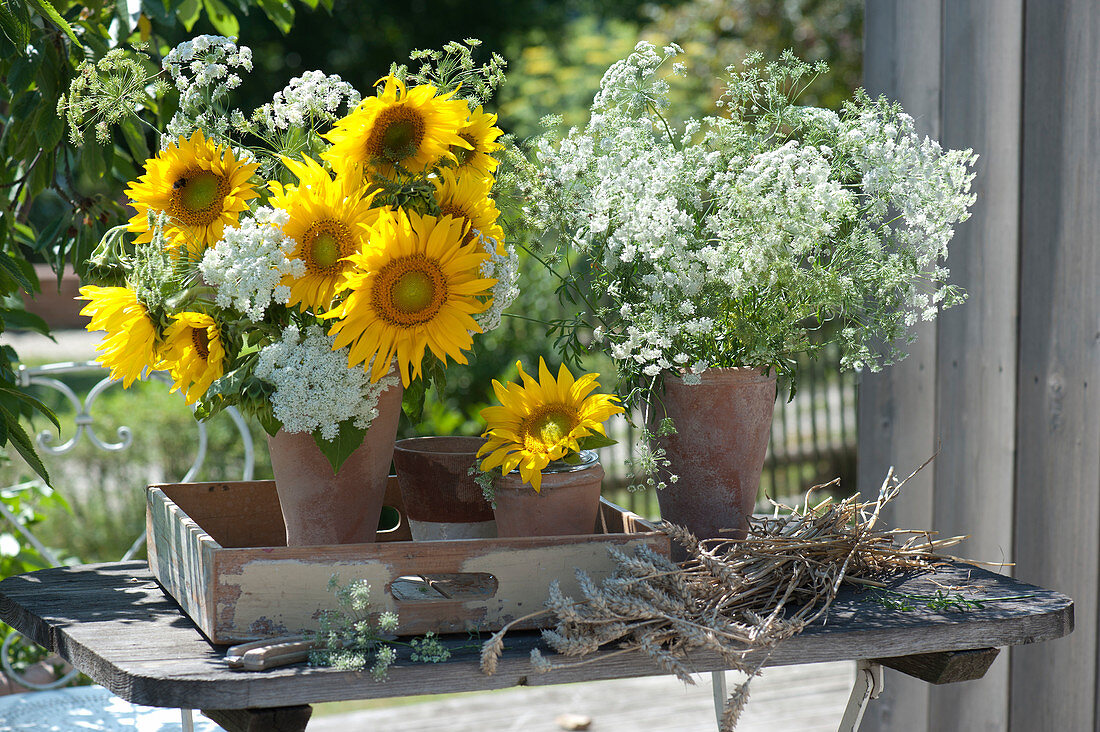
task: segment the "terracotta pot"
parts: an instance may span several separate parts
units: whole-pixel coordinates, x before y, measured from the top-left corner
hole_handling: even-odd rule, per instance
[[[604,471],[595,458],[595,453],[590,453],[591,457],[583,464],[561,472],[543,472],[540,490],[537,494],[531,485],[522,481],[518,473],[511,473],[498,480],[495,489],[495,515],[499,537],[588,535],[594,532],[599,509],[600,489]]]
[[[664,377],[664,393],[656,395],[651,411],[651,430],[662,417],[672,417],[677,434],[657,440],[671,464],[668,470],[679,477],[679,481],[657,492],[662,519],[689,528],[698,538],[725,537],[743,539],[756,501],[769,438],[776,393],[776,375],[749,368],[724,368],[705,370],[698,385],[686,385],[681,378],[667,373]]]
[[[489,538],[497,536],[492,507],[485,499],[481,488],[469,473],[470,468],[475,466],[477,450],[485,443],[484,437],[430,436],[399,440],[395,445],[393,458],[403,503],[414,541]]]
[[[287,529],[287,547],[374,542],[389,474],[401,404],[402,390],[399,385],[386,389],[379,397],[378,414],[367,431],[363,444],[351,454],[336,473],[309,433],[288,433],[281,431],[268,438],[272,467],[281,509]]]

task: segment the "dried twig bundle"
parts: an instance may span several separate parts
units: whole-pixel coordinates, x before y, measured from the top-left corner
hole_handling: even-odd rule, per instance
[[[874,578],[902,570],[927,569],[942,558],[934,553],[963,539],[934,540],[930,533],[878,529],[876,525],[883,507],[896,497],[904,481],[896,481],[891,470],[874,502],[861,502],[854,496],[835,503],[832,499],[789,509],[778,504],[772,517],[752,519],[746,540],[698,539],[681,527],[664,524],[661,528],[688,550],[690,559],[678,566],[643,545],[631,556],[612,549],[617,566],[613,574],[597,586],[583,571],[576,574],[583,599],[567,598],[553,582],[545,612],[554,614],[556,627],[543,631],[544,640],[561,655],[583,657],[612,642],[620,643],[615,653],[644,652],[663,670],[693,684],[686,658],[692,649],[718,653],[730,667],[754,677],[776,645],[826,615],[844,580],[878,584]],[[724,707],[721,730],[732,730],[749,696],[747,682],[737,686]],[[483,645],[482,669],[491,675],[502,651],[507,626]],[[587,660],[553,663],[536,651],[531,654],[537,670],[544,671],[584,664]],[[894,538],[907,534],[912,536],[900,546]]]

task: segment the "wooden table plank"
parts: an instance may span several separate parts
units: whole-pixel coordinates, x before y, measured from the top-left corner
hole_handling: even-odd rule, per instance
[[[479,644],[460,635],[445,638],[454,651],[450,662],[430,665],[414,663],[401,653],[385,684],[372,681],[368,673],[294,666],[258,673],[231,670],[221,661],[226,647],[211,646],[152,578],[144,563],[130,562],[45,570],[0,581],[0,618],[47,648],[54,650],[99,682],[132,703],[222,710],[291,706],[330,701],[466,691],[661,674],[660,670],[641,654],[597,655],[596,660],[578,668],[537,675],[529,664],[530,649],[543,646],[536,632],[517,633],[509,639],[496,675],[485,677],[478,668]],[[1073,603],[1065,596],[960,563],[946,566],[934,573],[896,581],[896,590],[919,594],[934,594],[938,588],[961,593],[972,599],[1030,595],[1026,600],[991,602],[981,609],[949,613],[890,610],[848,587],[840,594],[826,623],[812,626],[774,650],[768,664],[781,665],[899,656],[1029,643],[1063,636],[1073,629]],[[689,663],[699,673],[722,668],[721,660],[712,654],[693,654]]]

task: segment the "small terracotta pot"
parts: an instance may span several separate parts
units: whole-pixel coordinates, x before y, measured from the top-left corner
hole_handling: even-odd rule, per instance
[[[430,436],[398,440],[395,445],[393,459],[404,506],[414,541],[489,538],[497,536],[492,507],[485,499],[481,488],[469,473],[470,468],[476,465],[478,449],[485,443],[485,438],[457,436]]]
[[[745,537],[748,521],[755,505],[768,444],[776,393],[776,375],[749,368],[724,368],[705,370],[698,385],[686,385],[681,378],[667,373],[664,377],[664,392],[651,410],[651,430],[663,416],[672,418],[677,434],[657,440],[671,464],[668,470],[679,477],[679,481],[657,492],[662,519],[686,527],[699,538],[723,537],[740,539]]]
[[[495,486],[495,509],[498,537],[589,535],[594,532],[599,509],[600,489],[604,472],[597,461],[566,472],[543,472],[540,490],[537,494],[531,485],[522,481],[518,473],[511,473],[498,480]]]
[[[301,546],[374,542],[387,483],[401,407],[402,389],[398,384],[383,391],[378,400],[378,414],[367,431],[362,445],[352,453],[336,473],[309,433],[288,433],[280,431],[268,439],[277,492],[287,531],[287,546]]]

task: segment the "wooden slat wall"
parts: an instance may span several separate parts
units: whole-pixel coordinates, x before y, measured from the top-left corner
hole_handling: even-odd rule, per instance
[[[909,471],[939,447],[934,471],[907,491],[912,495],[889,517],[896,525],[929,526],[945,534],[971,533],[959,554],[992,561],[1016,561],[1015,576],[1071,595],[1076,601],[1077,629],[1068,639],[1018,648],[1000,659],[982,681],[919,690],[894,673],[886,679],[887,693],[870,708],[864,730],[1100,730],[1096,706],[1098,691],[1097,581],[1100,570],[1100,264],[1100,5],[1095,0],[867,0],[864,81],[870,91],[898,99],[917,119],[919,128],[951,147],[971,147],[981,154],[974,187],[979,197],[972,219],[959,227],[949,263],[955,280],[971,293],[968,303],[943,315],[905,363],[881,375],[865,375],[860,386],[860,488],[873,494],[890,464]]]
[[[860,383],[858,415],[859,446],[858,485],[867,495],[876,495],[890,465],[907,475],[936,451],[935,422],[936,418],[935,377],[937,322],[917,325],[918,340],[910,346],[908,358]],[[872,96],[883,94],[901,101],[914,119],[919,133],[940,136],[940,75],[928,71],[939,67],[941,30],[941,0],[870,0],[865,14],[864,85]],[[887,668],[885,692],[867,710],[861,730],[924,730],[928,724],[928,684]],[[890,525],[912,527],[932,526],[935,465],[931,465],[910,481],[885,518]]]
[[[1012,657],[1011,729],[1021,732],[1040,729],[1065,730],[1097,729],[1097,586],[1100,551],[1100,280],[1100,4],[1093,0],[1026,0],[1024,68],[1020,329],[1015,516],[1017,577],[1065,592],[1076,600],[1076,631],[1062,641],[1019,650]]]
[[[1020,124],[1016,123],[1021,105],[1022,24],[1023,0],[980,0],[976,2],[945,2],[943,15],[942,122],[941,144],[950,148],[974,148],[980,154],[974,188],[979,200],[969,221],[958,227],[949,262],[953,280],[969,291],[968,303],[944,313],[938,324],[936,383],[937,440],[942,444],[936,461],[933,527],[947,535],[970,534],[960,553],[964,556],[1009,563],[1013,560],[1012,540],[1016,386]],[[1003,652],[982,680],[930,689],[929,730],[1004,731],[1008,720],[1009,655]]]

